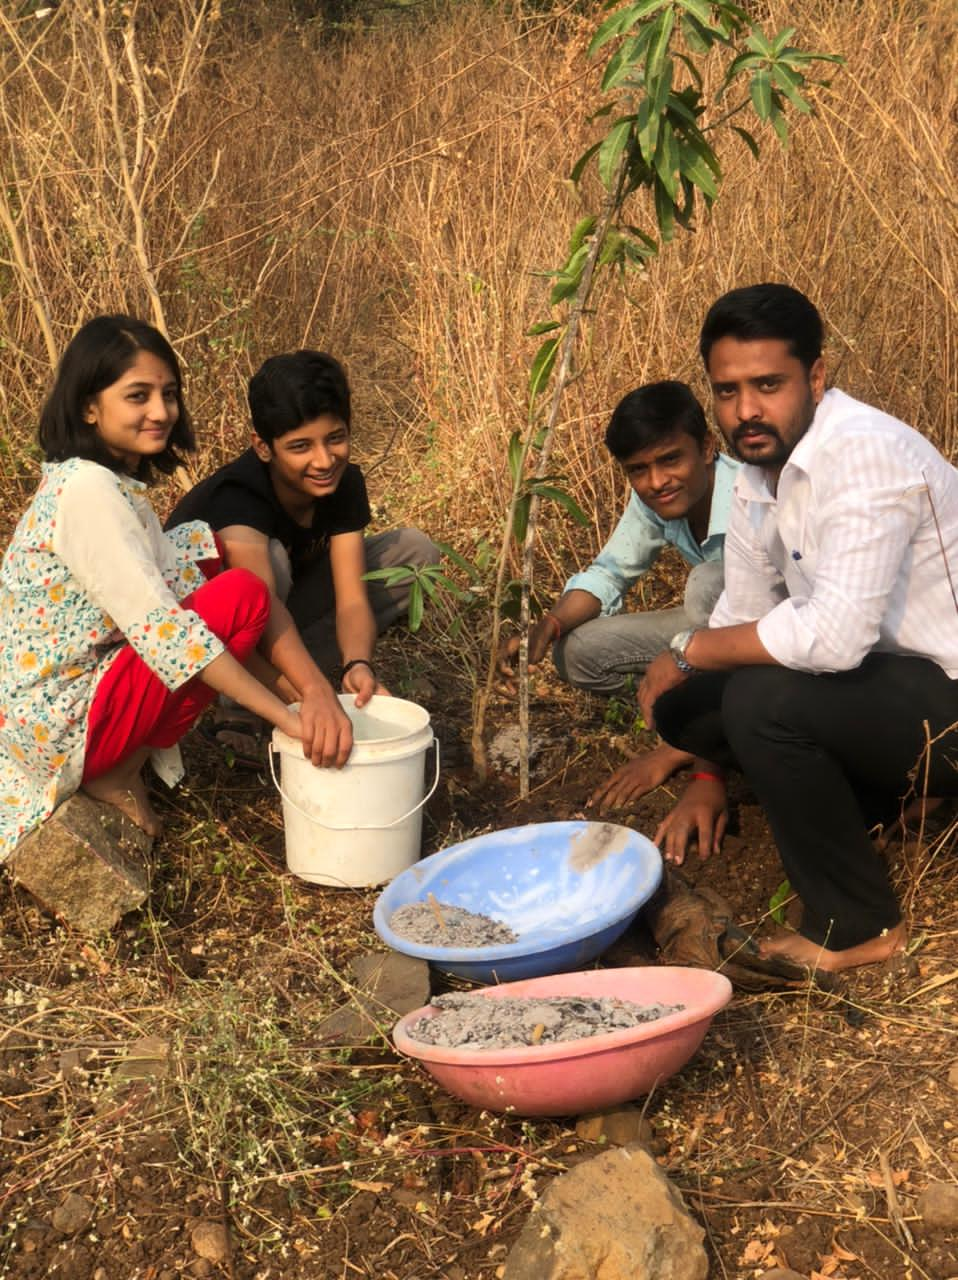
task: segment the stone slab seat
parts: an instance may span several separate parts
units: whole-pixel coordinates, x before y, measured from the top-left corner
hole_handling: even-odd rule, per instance
[[[124,914],[141,906],[150,892],[152,838],[112,805],[102,804],[79,792],[68,799],[39,827],[22,840],[5,863],[12,880],[71,928],[91,934],[110,930]]]

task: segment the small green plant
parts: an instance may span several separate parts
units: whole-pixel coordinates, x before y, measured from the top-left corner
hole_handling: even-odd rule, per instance
[[[528,380],[528,420],[524,435],[512,438],[509,460],[514,487],[504,525],[497,593],[493,599],[492,641],[473,734],[474,758],[481,777],[486,770],[482,740],[486,707],[494,685],[498,636],[498,601],[520,506],[524,506],[520,630],[527,636],[538,506],[540,485],[547,479],[564,389],[575,375],[574,358],[580,327],[591,309],[595,283],[605,268],[640,269],[674,238],[676,226],[691,231],[698,206],[710,210],[721,189],[723,173],[715,143],[720,127],[728,127],[757,157],[760,147],[752,133],[732,121],[746,111],[773,130],[782,145],[788,141],[787,107],[808,114],[812,109],[806,98],[811,63],[844,61],[839,55],[802,50],[792,43],[796,28],[787,27],[769,37],[734,0],[633,0],[605,18],[589,45],[592,56],[612,46],[600,88],[609,98],[592,116],[609,122],[604,134],[581,155],[570,175],[577,186],[594,166],[605,193],[600,211],[580,219],[572,231],[566,263],[551,273],[550,306],[564,308],[560,317],[534,323],[529,334],[544,338],[533,357]],[[519,656],[520,795],[528,796],[529,685],[525,638]],[[729,55],[723,80],[710,100],[700,65],[714,51]],[[554,385],[543,425],[537,402],[552,379]],[[743,84],[740,100],[726,107],[725,93]],[[636,196],[642,194],[648,207],[629,212]]]
[[[621,692],[611,695],[604,706],[603,723],[610,728],[620,729],[636,735],[644,731],[647,727],[636,700],[636,685],[634,677],[631,673],[627,675]]]
[[[793,893],[790,883],[786,878],[777,888],[769,900],[769,914],[776,923],[783,926],[786,924],[785,907],[792,897]]]

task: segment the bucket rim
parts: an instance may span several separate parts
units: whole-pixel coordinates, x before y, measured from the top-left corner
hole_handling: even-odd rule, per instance
[[[379,713],[380,719],[390,722],[388,712],[398,710],[410,713],[408,723],[396,723],[396,727],[400,732],[378,737],[366,737],[354,740],[350,761],[354,764],[353,754],[358,753],[362,755],[364,749],[370,748],[377,757],[384,749],[401,745],[410,747],[421,735],[427,745],[433,741],[434,735],[431,726],[431,716],[427,709],[410,700],[384,695],[374,695],[364,707],[359,709],[355,708],[355,695],[339,693],[338,698],[340,704],[353,724],[355,715]],[[302,755],[302,744],[278,728],[274,728],[271,737],[272,749],[277,752],[297,756]],[[299,703],[292,703],[290,708],[297,711]]]

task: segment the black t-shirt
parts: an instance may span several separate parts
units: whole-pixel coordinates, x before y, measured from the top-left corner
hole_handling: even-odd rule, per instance
[[[365,529],[371,517],[364,477],[358,465],[348,463],[336,491],[316,500],[311,527],[303,527],[292,519],[279,502],[272,485],[268,468],[251,448],[235,460],[227,464],[202,481],[177,504],[166,521],[166,529],[193,520],[205,521],[215,532],[233,525],[245,525],[281,542],[289,554],[293,575],[326,549],[330,536]]]

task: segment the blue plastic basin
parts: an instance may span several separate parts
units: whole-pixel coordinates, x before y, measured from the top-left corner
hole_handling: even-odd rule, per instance
[[[374,908],[374,924],[379,937],[397,951],[425,959],[444,972],[487,984],[579,970],[616,941],[658,886],[663,872],[660,852],[648,839],[630,829],[609,823],[576,821],[530,825],[490,833],[440,851],[399,874],[380,895]],[[475,948],[417,945],[393,933],[388,921],[400,906],[425,900],[431,892],[437,900],[505,922],[520,936],[516,943]]]

